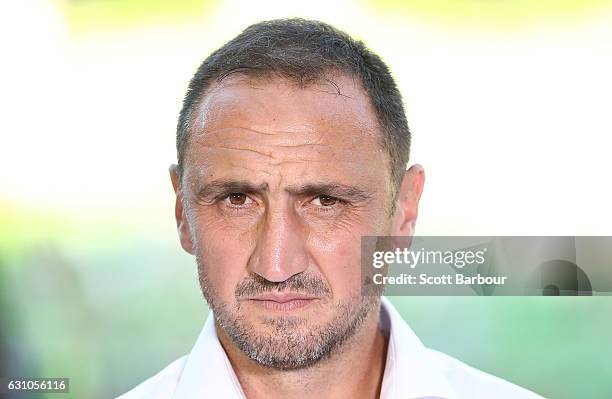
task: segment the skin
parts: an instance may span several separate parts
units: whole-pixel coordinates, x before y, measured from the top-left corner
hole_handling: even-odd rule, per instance
[[[404,236],[413,234],[424,181],[424,171],[420,165],[414,165],[406,172],[397,196],[395,211],[391,214],[392,189],[388,155],[380,146],[380,131],[369,98],[357,80],[341,75],[332,77],[340,92],[324,80],[302,87],[282,78],[255,79],[236,74],[210,88],[195,113],[181,180],[176,165],[171,166],[170,173],[176,196],[175,214],[181,245],[189,254],[196,254],[205,296],[213,309],[221,306],[242,322],[255,337],[273,337],[280,322],[295,320],[287,339],[323,328],[338,315],[338,305],[342,303],[355,311],[368,300],[360,295],[361,236],[386,235]],[[327,357],[309,366],[285,369],[267,367],[248,357],[217,322],[216,330],[247,398],[331,398],[340,397],[373,398],[379,395],[384,370],[387,341],[379,327],[379,298],[375,298],[372,307],[356,331]],[[281,303],[254,300],[252,295],[237,297],[235,288],[245,281],[265,281],[273,286],[303,276],[310,276],[323,283],[328,290],[304,301]]]

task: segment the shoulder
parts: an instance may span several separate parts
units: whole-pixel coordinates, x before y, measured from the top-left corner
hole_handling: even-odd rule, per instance
[[[128,392],[118,397],[117,399],[156,399],[169,398],[173,395],[183,370],[187,359],[187,355],[174,361],[161,371],[152,377],[143,382]]]
[[[432,362],[436,364],[444,374],[451,387],[457,394],[460,398],[481,399],[490,398],[494,397],[498,399],[543,399],[543,397],[533,392],[519,386],[470,366],[453,357],[438,351],[431,349],[426,349],[428,356]]]

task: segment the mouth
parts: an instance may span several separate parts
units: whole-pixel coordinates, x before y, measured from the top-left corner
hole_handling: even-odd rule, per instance
[[[319,298],[302,294],[292,293],[269,293],[261,295],[249,299],[249,302],[260,308],[267,310],[279,312],[290,312],[296,310],[305,308],[315,303]]]

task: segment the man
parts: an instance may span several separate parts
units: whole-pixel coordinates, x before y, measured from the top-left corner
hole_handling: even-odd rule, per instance
[[[424,169],[416,164],[407,170],[410,136],[400,94],[383,60],[356,41],[325,23],[296,19],[269,21],[252,25],[205,60],[192,79],[180,115],[177,132],[178,165],[171,166],[170,173],[176,196],[175,214],[182,248],[196,257],[201,288],[212,312],[192,352],[121,398],[508,398],[537,398],[535,394],[474,369],[443,354],[425,348],[388,301],[377,296],[361,296],[360,274],[361,236],[412,236],[424,180]]]

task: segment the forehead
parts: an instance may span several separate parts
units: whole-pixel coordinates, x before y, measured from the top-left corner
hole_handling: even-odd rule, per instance
[[[307,133],[317,133],[326,139],[333,139],[331,135],[323,135],[327,129],[353,130],[352,140],[364,140],[366,135],[378,140],[378,123],[369,98],[359,82],[349,76],[339,75],[318,79],[304,87],[289,79],[269,77],[255,78],[240,74],[232,76],[211,86],[198,106],[191,123],[194,133],[211,133],[217,129],[226,127],[227,123],[245,123],[259,131],[277,131]]]
[[[362,175],[367,169],[377,165],[378,169],[386,170],[386,155],[382,149],[377,119],[368,96],[357,79],[341,75],[317,80],[306,86],[299,86],[295,82],[279,78],[254,78],[243,75],[236,75],[212,86],[207,92],[195,112],[191,122],[191,135],[185,158],[187,168],[217,175],[238,168],[253,172],[272,172],[269,168],[273,166],[289,169],[301,168],[300,174],[321,175],[323,163],[327,174],[349,170]],[[311,174],[304,170],[306,162],[311,170]]]

